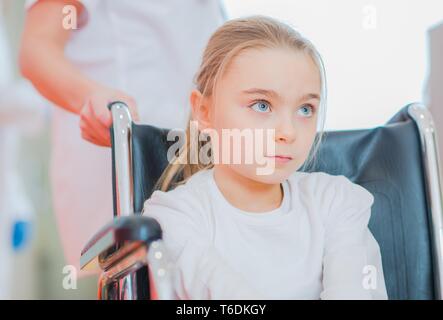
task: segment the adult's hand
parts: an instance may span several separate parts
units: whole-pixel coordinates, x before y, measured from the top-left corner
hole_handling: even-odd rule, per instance
[[[76,6],[79,15],[83,13],[84,8],[80,1],[66,0],[58,0],[56,1],[37,1],[27,12],[25,24],[20,51],[19,63],[22,74],[31,81],[40,93],[51,102],[67,111],[80,115],[80,125],[83,138],[95,144],[102,146],[110,146],[110,139],[109,128],[112,122],[111,115],[107,108],[108,103],[118,100],[125,102],[129,107],[134,120],[138,120],[135,101],[125,93],[110,88],[98,83],[81,72],[65,55],[65,47],[71,35],[72,30],[63,28],[61,13],[65,5],[71,4]]]
[[[111,146],[110,131],[109,129],[112,123],[112,118],[111,113],[108,108],[108,104],[114,101],[120,101],[127,104],[131,115],[134,121],[138,121],[139,119],[135,100],[131,97],[120,91],[112,89],[104,88],[96,91],[87,98],[85,103],[80,112],[80,125],[82,138],[94,144],[107,147]]]

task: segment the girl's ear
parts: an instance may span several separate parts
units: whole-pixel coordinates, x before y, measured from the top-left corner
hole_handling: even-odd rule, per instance
[[[192,109],[192,119],[198,121],[199,129],[200,130],[211,128],[210,113],[210,100],[202,95],[200,91],[196,89],[193,89],[190,96],[190,101]]]

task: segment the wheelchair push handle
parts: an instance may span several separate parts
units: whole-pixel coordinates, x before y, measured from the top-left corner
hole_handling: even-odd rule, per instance
[[[98,293],[98,299],[120,300],[125,299],[174,299],[171,270],[173,268],[162,240],[162,232],[159,223],[151,218],[143,216],[134,210],[134,205],[132,141],[132,132],[133,122],[127,105],[119,101],[109,103],[108,107],[112,115],[112,125],[110,129],[111,134],[114,205],[114,219],[92,237],[81,253],[80,264],[82,269],[95,270],[101,270]]]
[[[108,107],[112,115],[112,125],[110,129],[112,150],[113,174],[114,212],[114,217],[123,216],[127,216],[134,215],[134,202],[132,156],[132,119],[127,105],[124,102],[116,101],[109,104]]]

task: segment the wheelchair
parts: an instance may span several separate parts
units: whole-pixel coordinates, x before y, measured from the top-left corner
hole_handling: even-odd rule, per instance
[[[327,131],[318,152],[318,160],[307,172],[321,171],[334,175],[343,175],[370,191],[375,196],[369,227],[380,247],[388,299],[397,300],[443,300],[443,215],[441,178],[439,170],[436,129],[429,110],[421,103],[412,103],[399,110],[385,125],[369,129],[336,131]],[[163,245],[160,225],[152,218],[140,216],[144,202],[153,193],[155,184],[167,164],[167,150],[174,142],[167,139],[168,129],[133,123],[126,105],[121,102],[114,102],[109,105],[113,117],[112,142],[114,218],[91,238],[81,253],[81,269],[95,269],[101,273],[98,287],[98,298],[114,300],[174,299],[170,269],[166,251]]]

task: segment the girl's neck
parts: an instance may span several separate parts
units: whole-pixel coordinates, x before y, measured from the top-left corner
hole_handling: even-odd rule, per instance
[[[214,177],[216,184],[227,201],[236,208],[246,211],[259,213],[274,210],[280,206],[283,198],[283,192],[281,184],[265,184],[248,178],[238,174],[233,170],[225,166],[220,166],[216,165],[214,168]]]

